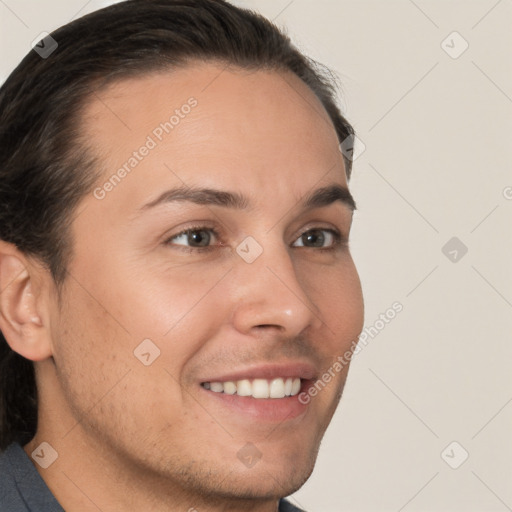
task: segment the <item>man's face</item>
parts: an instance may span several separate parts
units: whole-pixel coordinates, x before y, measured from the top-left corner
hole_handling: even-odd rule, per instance
[[[305,207],[302,203],[319,188],[335,185],[347,188],[344,165],[333,126],[312,92],[295,76],[278,72],[226,70],[221,66],[203,64],[120,82],[93,97],[85,112],[84,127],[88,143],[98,157],[104,171],[95,193],[83,198],[73,223],[74,253],[63,292],[63,307],[52,312],[53,351],[57,372],[52,393],[61,393],[68,412],[60,411],[59,422],[70,447],[81,441],[93,451],[99,464],[115,461],[134,474],[141,470],[176,487],[212,495],[283,496],[299,488],[312,471],[319,444],[339,400],[346,377],[347,365],[304,406],[295,393],[309,388],[349,348],[362,329],[363,306],[359,279],[346,242],[352,221],[351,207],[340,199],[323,206]],[[245,209],[230,205],[164,200],[148,206],[166,192],[177,187],[217,189],[246,197]],[[281,398],[255,398],[247,393],[265,396],[268,384],[273,395],[295,394]],[[116,172],[115,186],[104,185]],[[161,128],[174,115],[170,128]]]

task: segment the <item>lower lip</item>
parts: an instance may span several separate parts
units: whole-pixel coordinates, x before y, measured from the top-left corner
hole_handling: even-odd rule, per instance
[[[282,422],[296,418],[304,414],[308,408],[308,404],[301,403],[298,398],[301,392],[308,387],[308,381],[303,381],[299,393],[294,396],[279,398],[257,399],[252,397],[233,395],[211,391],[206,389],[201,386],[201,389],[212,399],[233,411],[243,415],[249,416],[253,419],[269,422]]]

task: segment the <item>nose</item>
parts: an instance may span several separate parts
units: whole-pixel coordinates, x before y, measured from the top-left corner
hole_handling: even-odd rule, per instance
[[[234,307],[232,320],[235,327],[239,332],[247,335],[263,329],[268,330],[273,329],[279,332],[280,336],[290,337],[297,336],[307,328],[317,329],[324,325],[319,307],[310,298],[296,270],[292,257],[284,243],[271,242],[264,245],[262,254],[250,263],[238,256],[230,280],[233,284],[232,295]]]

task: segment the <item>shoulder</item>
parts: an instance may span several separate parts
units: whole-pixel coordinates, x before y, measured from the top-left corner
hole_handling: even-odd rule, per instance
[[[0,454],[0,510],[25,511],[29,510],[26,505],[20,492],[17,482],[24,476],[21,468],[19,462],[22,457],[20,450],[25,454],[22,447],[16,443],[12,443],[5,451]]]
[[[279,503],[279,512],[306,512],[296,507],[290,503],[290,502],[285,499],[281,499]]]
[[[0,456],[0,510],[12,512],[65,512],[54,497],[37,471],[35,467],[21,445],[13,442]]]

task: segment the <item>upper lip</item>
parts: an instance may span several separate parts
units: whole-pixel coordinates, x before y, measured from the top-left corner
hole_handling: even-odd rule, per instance
[[[247,379],[249,380],[258,378],[271,380],[272,379],[281,377],[288,378],[300,378],[306,380],[314,379],[317,372],[315,368],[311,363],[302,361],[286,362],[275,364],[277,363],[258,365],[254,365],[225,373],[218,374],[201,380],[201,382],[220,382],[235,381]]]

